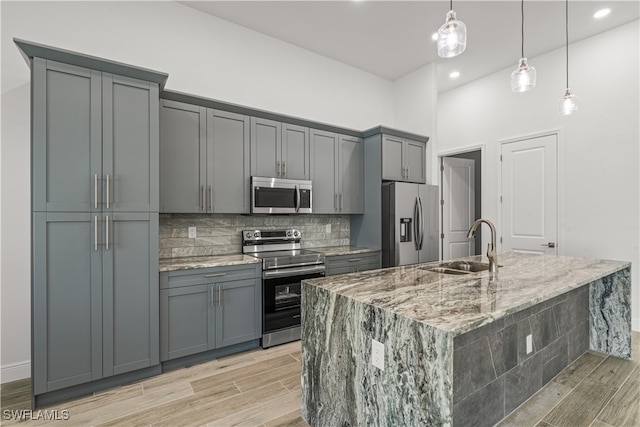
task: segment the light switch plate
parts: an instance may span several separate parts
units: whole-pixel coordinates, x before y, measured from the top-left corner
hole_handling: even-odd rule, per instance
[[[188,227],[188,238],[196,238],[196,227]]]
[[[325,232],[327,233],[331,233],[331,224],[326,224],[325,228]]]
[[[526,354],[530,354],[533,350],[532,341],[532,335],[530,334],[526,336]]]
[[[378,368],[384,372],[384,344],[372,338],[372,354],[371,358],[373,366]]]

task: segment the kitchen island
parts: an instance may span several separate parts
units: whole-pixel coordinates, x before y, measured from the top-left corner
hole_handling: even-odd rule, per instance
[[[628,359],[631,351],[630,263],[557,256],[508,253],[500,255],[498,280],[490,281],[488,271],[453,276],[430,271],[437,263],[421,264],[310,280],[302,282],[302,415],[311,426],[344,425],[476,425],[492,425],[507,415],[585,351],[590,349]],[[467,261],[481,261],[483,257],[470,257]]]

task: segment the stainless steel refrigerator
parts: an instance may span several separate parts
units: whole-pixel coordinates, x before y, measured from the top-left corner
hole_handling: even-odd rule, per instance
[[[439,260],[438,186],[398,182],[384,182],[382,186],[382,267],[390,267]]]

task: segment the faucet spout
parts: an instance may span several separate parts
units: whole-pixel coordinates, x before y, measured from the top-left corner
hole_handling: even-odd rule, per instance
[[[488,225],[491,231],[491,241],[488,245],[487,252],[487,256],[489,260],[489,266],[490,278],[493,279],[497,278],[498,270],[498,259],[496,249],[496,230],[494,225],[491,221],[481,218],[475,221],[470,228],[467,235],[469,239],[473,238],[477,229],[482,222]]]

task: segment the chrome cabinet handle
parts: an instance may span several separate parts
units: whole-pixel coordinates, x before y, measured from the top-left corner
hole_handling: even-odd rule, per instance
[[[338,193],[335,193],[334,209],[337,213],[339,210],[339,204]]]
[[[108,174],[106,174],[106,208],[109,209],[110,207],[110,175]]]
[[[203,212],[206,208],[205,200],[205,188],[202,184],[200,194],[201,192],[200,199],[200,207]]]
[[[209,186],[209,211],[212,211],[213,209],[213,195],[212,186]]]
[[[282,171],[281,175],[282,177],[286,177],[287,174],[286,169],[286,162],[284,161],[283,160],[281,164],[282,166]]]
[[[97,251],[98,251],[98,218],[97,214],[94,218],[94,250]]]
[[[361,261],[361,258],[356,258],[358,259],[349,259],[348,262],[357,262]]]
[[[222,304],[222,286],[221,284],[218,288],[218,306],[220,307]]]
[[[217,277],[225,276],[227,274],[225,273],[215,273],[211,274],[205,275],[206,278]]]
[[[340,210],[342,213],[344,206],[344,204],[343,193],[340,193]]]
[[[541,244],[541,246],[545,246],[551,248],[555,248],[555,242],[549,242],[545,244]]]
[[[94,177],[94,209],[98,209],[98,174],[95,174]]]
[[[410,168],[408,165],[406,168],[406,179],[410,179]]]
[[[281,165],[280,161],[277,161],[276,164],[276,176],[281,176]]]
[[[210,299],[210,303],[212,307],[215,305],[214,300],[214,286],[211,286],[210,291],[211,298]]]
[[[107,214],[105,222],[105,240],[106,250],[109,250],[109,217]]]

